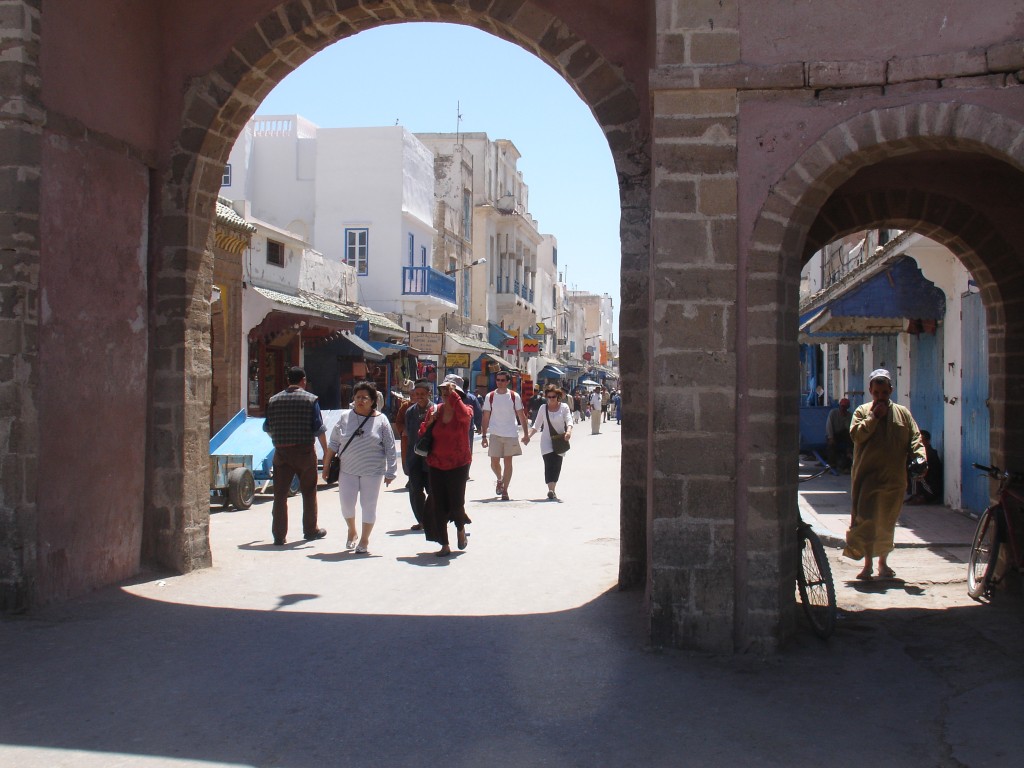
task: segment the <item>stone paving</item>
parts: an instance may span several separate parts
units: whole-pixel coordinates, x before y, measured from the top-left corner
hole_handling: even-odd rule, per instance
[[[400,487],[385,493],[368,557],[345,553],[335,490],[319,493],[324,541],[298,541],[300,499],[292,499],[292,538],[282,550],[270,544],[269,499],[244,512],[219,512],[212,517],[213,568],[183,576],[150,575],[29,617],[0,622],[0,765],[21,768],[237,766],[665,766],[698,765],[961,766],[1016,765],[1024,738],[1011,719],[1024,706],[1020,600],[1005,595],[986,606],[962,599],[963,584],[929,581],[964,570],[926,547],[902,547],[892,558],[903,579],[859,592],[844,581],[856,566],[834,558],[843,617],[833,638],[823,643],[801,628],[780,653],[767,659],[741,653],[727,658],[648,647],[639,592],[617,592],[619,427],[610,423],[598,437],[579,429],[559,487],[560,502],[546,501],[538,445],[517,460],[510,502],[495,501],[493,477],[478,445],[468,494],[472,533],[467,550],[445,561],[410,526],[407,497]]]

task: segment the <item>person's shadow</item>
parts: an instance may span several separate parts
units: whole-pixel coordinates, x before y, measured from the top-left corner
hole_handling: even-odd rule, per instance
[[[452,561],[461,556],[465,552],[457,551],[452,551],[451,555],[444,557],[438,557],[433,552],[427,553],[419,553],[413,556],[401,556],[395,559],[401,562],[420,567],[439,567],[449,565]]]

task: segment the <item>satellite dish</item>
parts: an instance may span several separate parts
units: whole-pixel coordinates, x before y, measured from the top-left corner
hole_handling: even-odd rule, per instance
[[[506,194],[498,199],[495,205],[496,208],[503,213],[512,213],[515,209],[515,200],[514,196],[510,194]]]

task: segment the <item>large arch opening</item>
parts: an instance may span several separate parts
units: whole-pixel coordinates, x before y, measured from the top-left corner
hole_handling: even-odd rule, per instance
[[[560,17],[526,2],[507,12],[478,11],[466,6],[403,2],[400,8],[363,3],[344,10],[309,8],[306,3],[292,2],[282,5],[239,38],[222,64],[194,82],[186,95],[181,134],[175,144],[157,215],[160,223],[154,262],[161,312],[152,312],[152,349],[181,348],[184,354],[155,356],[151,374],[156,401],[151,405],[151,444],[167,440],[177,447],[149,455],[148,510],[143,536],[144,558],[183,571],[209,564],[206,456],[196,448],[209,426],[205,403],[210,387],[209,338],[201,318],[209,316],[211,266],[207,244],[224,165],[236,137],[267,94],[286,75],[325,47],[364,30],[403,21],[444,21],[472,26],[528,49],[560,74],[591,109],[608,141],[619,182],[621,205],[622,274],[620,296],[629,309],[619,316],[625,410],[646,397],[639,339],[646,326],[646,307],[630,300],[645,293],[648,233],[648,156],[646,122],[632,78],[579,35]],[[623,431],[623,451],[631,467],[622,471],[620,587],[643,584],[646,552],[646,497],[643,472],[634,470],[646,464],[646,442],[639,423]],[[646,40],[640,35],[629,39],[644,59]]]

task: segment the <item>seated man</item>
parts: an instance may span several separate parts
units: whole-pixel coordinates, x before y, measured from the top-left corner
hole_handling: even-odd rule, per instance
[[[849,399],[844,397],[839,402],[839,406],[829,413],[826,425],[826,434],[828,449],[828,461],[836,470],[847,471],[852,466],[853,452],[853,445],[850,432],[853,413],[849,409],[850,403]]]
[[[911,475],[909,482],[909,489],[910,495],[905,503],[911,505],[934,504],[943,504],[943,466],[942,461],[937,452],[932,446],[930,432],[921,429],[921,435],[926,451],[928,466],[927,472],[920,476]]]

